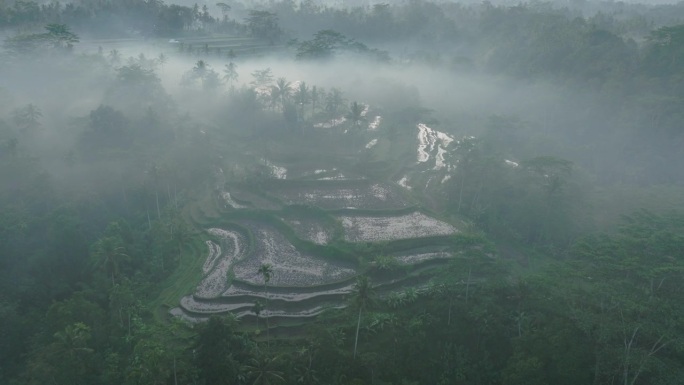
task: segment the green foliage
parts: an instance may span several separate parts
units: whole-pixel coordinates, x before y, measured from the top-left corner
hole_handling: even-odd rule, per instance
[[[89,347],[90,333],[90,328],[82,323],[74,323],[55,333],[53,342],[36,352],[29,365],[29,373],[26,379],[28,384],[40,384],[51,380],[61,382],[77,384],[90,384],[93,377],[93,362],[92,357],[93,349]]]
[[[232,319],[213,316],[198,331],[196,343],[196,364],[200,370],[200,374],[206,383],[219,384],[232,384],[241,382],[245,379],[246,371],[243,367],[253,355],[254,346],[246,337],[236,332],[237,323]]]
[[[96,264],[105,271],[106,274],[111,278],[111,282],[114,287],[115,284],[115,280],[120,273],[121,268],[121,264],[131,257],[125,254],[125,250],[122,239],[113,237],[108,237],[98,240],[93,246],[93,255],[96,259]]]
[[[270,68],[268,68],[261,70],[255,70],[251,74],[254,80],[250,83],[256,87],[261,87],[270,85],[273,81],[273,77],[272,72]]]
[[[326,29],[315,33],[312,40],[302,42],[298,44],[296,56],[299,59],[321,59],[332,58],[338,51],[351,52],[367,55],[373,58],[384,61],[389,61],[389,56],[386,52],[375,49],[369,49],[366,45],[333,30]]]
[[[347,115],[347,119],[352,122],[353,126],[358,129],[362,123],[366,121],[365,117],[363,116],[364,106],[355,101],[355,102],[351,103],[349,111]]]
[[[463,138],[450,156],[459,160],[459,166],[453,176],[446,184],[450,211],[466,215],[487,232],[512,241],[528,243],[547,248],[565,247],[581,233],[578,223],[583,222],[587,228],[592,225],[585,216],[586,208],[585,192],[577,169],[571,161],[553,156],[539,156],[519,155],[523,160],[516,162],[506,158],[520,151],[526,124],[514,119],[496,116],[489,119],[487,131],[481,139]]]
[[[129,121],[122,112],[115,109],[110,106],[100,105],[98,108],[90,112],[87,125],[82,135],[83,149],[87,156],[91,157],[95,156],[98,150],[122,148],[129,146],[131,142],[131,133],[129,129]]]
[[[640,377],[662,376],[672,364],[662,356],[679,354],[677,348],[672,349],[671,344],[679,345],[680,327],[665,320],[682,311],[676,289],[683,267],[673,252],[680,249],[683,239],[680,235],[683,223],[681,215],[675,214],[661,217],[647,212],[639,212],[625,218],[627,222],[617,235],[591,238],[578,243],[573,253],[573,270],[566,285],[574,289],[570,303],[572,318],[587,336],[597,341],[597,364],[595,377],[606,378],[619,373],[621,380],[630,383],[637,383]]]
[[[77,35],[71,32],[68,26],[64,24],[49,24],[44,28],[48,31],[45,39],[55,48],[62,49],[71,49],[73,46],[73,44],[79,42],[79,39]]]
[[[72,49],[74,44],[79,42],[79,37],[71,31],[67,25],[63,24],[48,24],[45,28],[47,32],[38,34],[31,34],[19,35],[5,39],[4,46],[12,55],[31,54],[36,54],[39,50],[46,49],[53,49],[59,51],[67,51]]]
[[[225,80],[231,84],[235,83],[238,79],[239,75],[237,71],[237,65],[231,61],[231,62],[225,65],[224,72],[224,80]]]
[[[32,104],[29,104],[24,107],[14,110],[13,115],[13,119],[15,124],[20,131],[26,132],[30,132],[34,131],[39,128],[41,124],[39,120],[42,116],[40,109],[36,106]]]
[[[173,106],[171,99],[162,86],[161,81],[155,72],[156,62],[153,66],[142,62],[140,60],[117,68],[115,80],[107,87],[105,97],[106,103],[114,108],[123,110],[134,116],[144,115],[150,113],[161,114],[162,120]],[[159,128],[153,125],[145,130],[139,131],[154,131]]]
[[[284,383],[283,373],[278,369],[279,357],[269,357],[264,355],[260,355],[256,358],[251,359],[245,368],[248,376],[254,385],[275,385]]]
[[[247,26],[253,36],[265,39],[271,42],[271,45],[278,40],[282,32],[278,22],[278,15],[272,12],[260,10],[250,10],[247,19],[246,17]]]
[[[349,42],[345,36],[337,32],[330,30],[323,30],[316,33],[311,41],[307,41],[300,43],[297,49],[297,58],[327,58],[332,56],[336,50],[347,46]]]
[[[680,77],[684,74],[684,25],[676,25],[674,26],[668,26],[652,31],[648,37],[648,45],[645,52],[644,65],[645,69],[649,75],[656,77],[669,77],[673,76]]]
[[[373,285],[361,276],[350,300],[352,313],[331,311],[305,326],[278,319],[278,327],[267,327],[269,352],[266,356],[236,320],[212,318],[192,329],[168,319],[167,311],[196,284],[205,251],[189,223],[196,214],[183,206],[205,192],[212,169],[234,161],[219,160],[242,152],[242,140],[262,143],[264,131],[298,143],[317,136],[302,123],[322,117],[338,118],[348,106],[342,89],[301,86],[292,96],[287,80],[278,79],[268,108],[251,87],[234,91],[217,105],[230,112],[227,119],[211,116],[212,106],[202,106],[200,120],[178,114],[155,72],[156,62],[141,56],[122,66],[120,53],[112,51],[109,61],[66,54],[79,39],[66,23],[80,33],[101,25],[106,31],[175,36],[211,26],[209,10],[135,0],[62,5],[19,1],[0,4],[1,25],[25,31],[47,24],[45,30],[6,39],[7,65],[33,65],[41,60],[20,59],[26,52],[50,58],[46,76],[71,80],[96,68],[105,88],[99,107],[72,120],[54,111],[81,106],[73,99],[54,104],[15,95],[3,102],[0,138],[0,332],[0,383],[20,384],[319,383],[469,384],[530,383],[574,384],[619,382],[633,384],[679,383],[682,377],[682,264],[684,220],[679,214],[661,215],[641,211],[629,216],[617,233],[574,239],[594,229],[586,193],[593,182],[584,175],[621,169],[617,181],[680,181],[681,131],[682,25],[659,26],[649,33],[642,22],[601,15],[586,20],[537,4],[525,6],[460,5],[417,2],[340,10],[305,2],[296,7],[277,2],[250,13],[245,27],[234,21],[235,28],[276,43],[287,29],[308,36],[322,26],[328,27],[297,46],[299,58],[323,58],[342,50],[383,55],[358,42],[384,37],[429,42],[401,59],[444,68],[492,71],[532,82],[543,80],[596,92],[618,106],[602,115],[573,116],[546,123],[495,116],[476,139],[465,136],[448,156],[459,162],[444,187],[449,205],[431,202],[453,218],[465,216],[499,246],[499,251],[482,235],[465,234],[362,245],[343,243],[334,212],[302,207],[256,210],[200,212],[204,224],[249,219],[275,226],[302,252],[355,263],[374,260],[382,278],[396,278],[394,253],[408,249],[453,250],[453,257],[426,286],[397,290],[404,282],[427,282],[424,266],[404,271],[406,280],[377,286],[377,300],[370,307]],[[382,112],[396,129],[390,146],[398,146],[400,130],[431,117],[411,89],[394,88],[400,99],[417,99]],[[335,229],[335,239],[326,247],[299,239],[282,217],[308,215]],[[375,162],[353,161],[359,174],[390,179],[402,167],[399,155]],[[201,86],[197,94],[219,90],[221,79],[202,58],[190,72]],[[624,165],[603,166],[601,145],[630,153],[635,158]],[[328,165],[350,154],[337,135],[335,145],[318,148]],[[44,132],[61,139],[43,155],[37,141]],[[254,72],[255,86],[271,86],[273,75],[269,69]],[[614,115],[614,121],[595,119],[615,130],[583,126],[589,117]],[[274,182],[254,172],[251,189],[269,189]],[[347,117],[360,128],[362,104],[353,102]],[[596,155],[596,161],[568,155],[572,146],[587,146],[582,153]],[[279,26],[307,13],[313,23],[299,23],[302,29]],[[638,28],[649,35],[641,46],[630,39]],[[629,131],[631,137],[617,144],[604,138]],[[226,66],[226,81],[237,81],[236,66]],[[48,91],[53,86],[35,71],[35,82]],[[394,215],[400,212],[355,210],[357,214]],[[589,101],[568,108],[580,115],[590,105]],[[195,43],[203,55],[211,54],[209,43]],[[277,208],[284,204],[261,193],[260,197]],[[265,265],[262,272],[266,291],[271,274]],[[528,264],[531,255],[553,266]],[[563,146],[546,137],[573,138]],[[67,163],[50,152],[67,152]],[[305,188],[321,183],[292,181]],[[545,134],[535,134],[535,125],[544,125]],[[272,155],[274,145],[256,152]],[[282,131],[283,118],[294,129]],[[79,143],[68,136],[77,131]]]

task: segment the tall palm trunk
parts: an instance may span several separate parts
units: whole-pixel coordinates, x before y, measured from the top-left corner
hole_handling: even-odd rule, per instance
[[[123,198],[124,208],[128,214],[129,208],[128,201],[125,186],[126,185],[122,184],[122,190]]]
[[[461,181],[460,186],[458,204],[457,209],[457,213],[459,213],[461,212],[461,208],[463,193],[465,177],[465,170],[462,177],[461,176]]]
[[[177,211],[178,209],[177,190],[177,186],[175,178],[174,179],[174,206]]]
[[[358,340],[359,334],[361,317],[362,309],[360,306],[359,311],[357,324],[356,331],[355,340],[353,358],[355,359],[357,351]]]
[[[173,360],[173,365],[174,381],[174,385],[178,385],[177,369],[176,366],[176,359],[175,354]]]
[[[269,316],[267,312],[265,318],[266,322],[267,336],[267,349],[270,354],[270,335]],[[268,311],[269,298],[267,288],[267,284],[265,283],[264,287],[266,299],[266,304],[265,311],[268,312],[269,310]]]
[[[469,297],[469,290],[470,284],[471,272],[472,268],[469,268],[468,279],[467,277],[466,288],[466,303],[468,303]]]
[[[156,206],[156,207],[158,215],[158,219],[160,220],[160,209],[158,196],[158,192],[156,191],[155,190]]]
[[[449,298],[448,315],[448,319],[447,324],[449,327],[451,320],[452,303],[452,301],[453,303],[451,294],[450,296],[449,294]]]

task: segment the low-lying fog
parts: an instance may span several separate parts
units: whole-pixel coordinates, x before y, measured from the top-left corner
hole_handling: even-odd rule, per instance
[[[347,104],[355,100],[391,114],[413,109],[423,109],[418,117],[456,136],[479,134],[491,116],[500,115],[523,123],[525,136],[551,147],[534,149],[539,153],[550,153],[567,158],[579,164],[586,163],[587,149],[573,155],[571,146],[560,142],[587,144],[592,142],[591,135],[606,135],[614,130],[609,128],[613,106],[603,102],[598,94],[575,87],[563,87],[539,80],[533,81],[515,80],[474,70],[462,71],[409,62],[378,63],[361,57],[340,55],[334,59],[323,61],[294,60],[291,54],[282,53],[272,57],[233,59],[238,77],[235,83],[224,82],[215,90],[205,91],[197,84],[184,86],[181,80],[202,60],[222,78],[229,59],[214,56],[196,57],[179,53],[176,45],[164,39],[142,44],[130,41],[83,41],[70,58],[46,57],[39,60],[6,65],[1,69],[3,108],[6,117],[14,109],[29,104],[37,106],[42,113],[40,135],[46,139],[45,146],[36,146],[42,151],[57,148],[69,149],[76,133],[73,119],[83,118],[102,104],[110,104],[126,113],[144,113],[145,107],[135,112],[126,110],[132,100],[140,108],[146,102],[118,94],[116,100],[111,97],[111,89],[115,83],[116,69],[132,63],[142,63],[160,78],[162,86],[175,103],[174,110],[180,116],[186,114],[206,124],[231,126],[232,122],[217,121],[229,101],[227,97],[231,88],[250,88],[254,72],[270,68],[274,80],[282,77],[290,82],[303,81],[310,87],[314,86],[328,90],[335,88],[341,89]],[[113,49],[121,58],[112,64]],[[620,163],[619,154],[613,153],[613,162]],[[619,138],[613,138],[612,143],[620,143]],[[165,59],[163,63],[158,62],[161,54]],[[407,121],[408,130],[415,126]],[[524,153],[509,156],[530,156]]]

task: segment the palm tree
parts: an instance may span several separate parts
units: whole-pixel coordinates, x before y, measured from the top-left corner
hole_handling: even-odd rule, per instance
[[[232,84],[238,80],[237,65],[231,61],[230,63],[225,65],[223,78],[232,85]]]
[[[299,349],[296,353],[298,364],[302,359],[303,365],[299,363],[295,368],[297,383],[313,385],[319,382],[319,380],[316,376],[316,372],[312,367],[314,357],[318,348],[318,344],[312,341],[307,341],[306,345]]]
[[[517,329],[517,333],[518,337],[522,337],[523,330],[525,327],[529,322],[529,318],[525,313],[524,311],[517,311],[512,317],[513,321],[516,323]]]
[[[203,89],[208,90],[215,90],[222,86],[223,81],[217,72],[210,68],[205,74],[205,75],[202,79],[202,83]]]
[[[66,326],[65,329],[54,334],[54,342],[49,346],[52,348],[47,350],[50,361],[54,362],[55,366],[62,369],[56,373],[59,379],[52,378],[52,383],[63,383],[67,382],[76,385],[87,383],[84,379],[88,370],[88,357],[94,353],[94,350],[88,347],[91,336],[91,331],[89,327],[83,323],[79,322],[74,324]]]
[[[281,106],[285,106],[284,105],[285,100],[289,98],[290,94],[290,88],[291,82],[290,84],[285,78],[281,77],[276,80],[276,84],[272,88],[272,97],[274,101],[279,101]]]
[[[323,91],[319,91],[317,87],[313,86],[311,90],[311,97],[310,97],[312,105],[312,117],[313,117],[315,113],[316,107],[320,99],[322,92]]]
[[[354,127],[358,128],[362,122],[366,120],[363,115],[364,109],[364,105],[360,104],[355,101],[350,106],[350,110],[346,117],[351,121]]]
[[[304,106],[309,102],[310,96],[309,89],[305,82],[301,82],[296,92],[295,97],[296,101],[300,106],[300,111],[301,119],[305,118],[304,117]]]
[[[61,353],[69,356],[78,354],[79,352],[92,353],[93,349],[87,348],[87,344],[91,337],[91,331],[89,327],[83,323],[79,322],[74,324],[65,326],[65,329],[54,334],[54,337]]]
[[[5,146],[6,149],[11,156],[14,157],[17,155],[17,149],[19,141],[17,138],[12,137],[6,141]]]
[[[357,351],[359,333],[362,311],[369,305],[372,300],[373,290],[369,278],[366,276],[359,276],[356,283],[355,287],[354,298],[354,303],[357,308],[358,306],[358,318],[355,337],[354,349],[353,358],[355,359]]]
[[[121,244],[121,240],[113,237],[107,237],[97,241],[94,246],[94,253],[98,260],[100,265],[104,268],[108,275],[110,275],[113,287],[115,284],[115,277],[119,272],[121,262],[126,260],[130,257],[124,253],[125,249]]]
[[[216,7],[217,5],[221,10],[223,17],[224,22],[227,21],[228,14],[231,9],[231,6],[223,2],[218,2],[220,3],[216,3]]]
[[[196,75],[197,77],[202,78],[203,78],[205,74],[208,69],[209,68],[207,63],[203,60],[198,60],[192,70]]]
[[[342,91],[337,88],[332,88],[326,97],[326,104],[325,109],[331,116],[335,114],[339,108],[345,101]]]
[[[280,383],[284,383],[283,372],[276,369],[277,362],[279,357],[270,358],[264,355],[260,356],[260,357],[252,359],[246,367],[248,374],[253,380],[252,385],[268,385]]]
[[[256,315],[256,325],[257,331],[259,328],[259,319],[260,315],[264,308],[264,304],[260,301],[256,301],[252,308],[252,312]]]
[[[174,207],[177,211],[178,208],[177,203],[176,186],[175,179],[175,171],[172,166],[167,164],[158,167],[158,171],[161,175],[165,181],[167,196],[167,202],[174,201]],[[158,115],[149,107],[145,117],[145,121],[148,126],[154,127],[159,125]],[[171,187],[170,183],[172,180],[174,183],[174,193],[172,198]]]
[[[475,162],[476,150],[478,144],[475,138],[469,137],[464,137],[460,142],[457,150],[460,154],[459,165],[458,170],[461,170],[460,181],[460,185],[457,208],[457,213],[461,212],[463,193],[466,177],[473,163]]]
[[[266,300],[266,307],[268,307],[268,302],[269,298],[267,289],[267,285],[270,280],[273,273],[273,269],[271,264],[262,263],[258,270],[258,272],[262,277],[264,281],[264,289]],[[266,313],[267,341],[267,346],[270,351],[270,330],[268,313]]]
[[[149,175],[151,175],[152,179],[155,196],[156,206],[158,216],[158,220],[161,218],[158,194],[158,182],[160,169],[154,162],[149,165],[149,169],[145,172]]]
[[[24,108],[25,117],[31,120],[36,120],[41,117],[42,117],[42,113],[41,113],[39,108],[31,103]]]
[[[137,59],[137,63],[134,58],[133,60],[132,58],[131,65],[136,64],[140,66],[142,68],[148,69],[151,67],[155,67],[157,63],[153,60],[148,60],[144,53],[140,53]]]
[[[18,108],[13,111],[13,115],[14,121],[21,131],[30,132],[35,130],[41,126],[39,119],[42,117],[42,113],[38,107],[31,103],[21,108]]]
[[[161,68],[163,69],[163,66],[167,63],[168,59],[166,55],[163,54],[165,53],[160,53],[156,60]]]

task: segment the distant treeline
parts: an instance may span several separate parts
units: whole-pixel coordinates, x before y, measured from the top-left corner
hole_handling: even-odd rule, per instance
[[[581,15],[591,6],[584,2],[571,9],[555,7],[549,3],[513,6],[442,4],[420,1],[394,5],[378,4],[371,7],[339,8],[316,5],[312,0],[298,3],[287,1],[270,3],[265,9],[246,11],[233,9],[222,2],[222,18],[212,14],[206,5],[189,7],[142,0],[104,1],[54,2],[42,4],[31,1],[16,1],[0,7],[0,29],[22,31],[37,30],[48,24],[65,24],[80,36],[122,37],[181,36],[188,33],[232,33],[262,37],[272,42],[289,40],[302,58],[326,57],[330,47],[342,46],[367,50],[364,43],[390,52],[393,58],[460,70],[475,70],[506,74],[518,78],[549,79],[623,96],[638,104],[642,116],[658,131],[673,132],[681,118],[675,111],[682,111],[682,91],[678,81],[684,74],[684,26],[676,24],[684,15],[680,6],[641,7],[633,6],[616,7],[611,14],[599,12],[587,18]]]
[[[71,26],[80,32],[89,32],[89,34],[104,37],[108,35],[119,37],[123,35],[156,36],[164,36],[178,34],[193,28],[197,29],[204,25],[219,22],[210,15],[206,5],[201,8],[199,6],[189,7],[165,3],[157,0],[148,1],[140,0],[99,0],[97,1],[62,2],[53,2],[40,4],[34,1],[15,1],[8,5],[0,4],[0,29],[15,28],[24,29],[29,26],[40,26],[52,23],[63,23]]]

